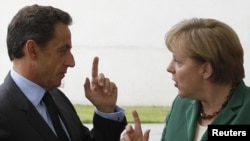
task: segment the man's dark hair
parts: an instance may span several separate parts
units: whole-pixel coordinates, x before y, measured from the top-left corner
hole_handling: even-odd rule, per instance
[[[15,16],[13,18],[10,23],[8,27],[7,36],[7,40],[8,54],[11,61],[15,58],[20,58],[24,56],[23,50],[24,44],[25,44],[27,40],[34,40],[41,48],[45,47],[50,40],[53,39],[55,30],[55,24],[59,23],[59,22],[63,23],[67,25],[71,25],[72,23],[72,19],[70,15],[66,12],[51,6],[42,6],[35,4],[36,5],[27,6],[19,10]]]

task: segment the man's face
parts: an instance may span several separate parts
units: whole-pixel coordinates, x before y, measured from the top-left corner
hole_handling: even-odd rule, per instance
[[[55,25],[55,37],[50,41],[48,43],[44,51],[39,52],[38,58],[36,62],[36,67],[37,65],[36,72],[37,70],[36,76],[36,80],[40,86],[41,86],[46,89],[52,89],[57,87],[60,86],[61,82],[65,75],[68,67],[74,67],[75,63],[74,58],[71,52],[72,45],[71,44],[71,34],[69,29],[67,25],[60,23],[59,23]]]

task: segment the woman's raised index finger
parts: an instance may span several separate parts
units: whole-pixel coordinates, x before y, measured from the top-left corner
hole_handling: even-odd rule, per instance
[[[141,130],[141,125],[139,116],[136,110],[132,111],[133,116],[135,125],[135,129],[137,129]]]
[[[100,58],[96,57],[93,59],[92,70],[92,79],[95,80],[96,80],[96,79],[98,76],[98,65],[99,59]]]

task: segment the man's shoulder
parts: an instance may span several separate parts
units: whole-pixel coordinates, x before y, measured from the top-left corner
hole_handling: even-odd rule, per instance
[[[10,95],[9,93],[8,95],[8,92],[4,87],[2,84],[0,87],[0,112],[7,111],[8,113],[9,108],[13,106],[10,106],[13,104],[12,99]]]

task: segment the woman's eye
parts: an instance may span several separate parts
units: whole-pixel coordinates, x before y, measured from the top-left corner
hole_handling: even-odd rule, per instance
[[[178,63],[180,62],[176,59],[174,59],[174,62]]]

